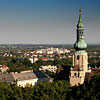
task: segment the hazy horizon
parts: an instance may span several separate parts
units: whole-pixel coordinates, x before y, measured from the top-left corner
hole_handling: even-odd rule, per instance
[[[50,44],[52,43],[48,44],[22,44],[24,43],[20,44],[16,44],[18,43],[14,44],[13,43],[11,44],[0,44],[1,45],[74,45],[74,43],[70,44],[64,44],[66,43],[58,44]],[[89,45],[100,45],[100,43],[96,43],[94,44],[86,44]]]
[[[84,38],[88,45],[89,44],[100,44],[100,0],[83,0],[85,1],[79,0],[0,0],[0,44],[73,44],[76,40],[76,26],[78,22],[79,15],[79,11],[80,5],[82,8],[82,22],[84,26]]]

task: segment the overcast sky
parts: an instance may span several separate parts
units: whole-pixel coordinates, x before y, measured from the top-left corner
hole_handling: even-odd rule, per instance
[[[82,8],[82,22],[84,26],[84,31],[85,41],[88,43],[95,44],[100,43],[100,0],[0,0],[0,44],[8,43],[9,44],[23,43],[30,44],[63,44],[61,43],[68,44],[74,44],[74,43],[76,39],[76,26],[78,22],[79,15],[79,11],[80,5]]]

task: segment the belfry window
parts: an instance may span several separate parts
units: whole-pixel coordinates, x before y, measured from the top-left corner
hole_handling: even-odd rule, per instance
[[[76,73],[74,73],[74,76],[76,76]]]
[[[78,54],[77,59],[78,61],[80,57],[80,56]]]
[[[79,72],[78,74],[78,78],[80,76]]]

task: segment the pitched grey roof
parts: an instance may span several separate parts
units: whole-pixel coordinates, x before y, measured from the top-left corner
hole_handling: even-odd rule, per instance
[[[48,78],[43,72],[36,70],[38,71],[34,71],[34,74],[39,78]]]
[[[50,81],[50,78],[42,72],[37,70],[38,71],[34,71],[34,73],[38,78],[38,82],[37,83],[43,82]]]
[[[13,78],[12,74],[0,74],[0,81],[5,82],[13,82],[14,80],[14,76]]]
[[[26,80],[34,79],[38,78],[38,83],[48,81],[50,80],[50,78],[42,72],[40,71],[35,71],[33,72],[21,73],[7,74],[0,74],[0,81],[5,82],[13,82],[15,80],[19,81]]]
[[[13,74],[14,80],[22,81],[23,80],[36,79],[37,78],[35,74],[33,72],[30,72],[26,73],[21,73]]]

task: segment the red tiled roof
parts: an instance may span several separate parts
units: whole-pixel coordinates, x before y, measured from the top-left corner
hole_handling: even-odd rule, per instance
[[[92,76],[96,74],[100,74],[100,68],[92,68],[91,72],[87,72],[85,77],[89,80],[88,81],[90,80]]]
[[[46,54],[44,55],[53,56],[53,54],[52,54]]]
[[[79,65],[75,65],[73,69],[73,71],[78,71],[79,69]]]
[[[6,65],[2,65],[1,68],[7,68],[7,66]]]
[[[38,55],[45,55],[41,53],[42,54],[39,53],[35,53]]]
[[[94,72],[100,72],[100,68],[92,68],[91,71]]]
[[[49,59],[46,57],[41,57],[43,58],[38,58],[41,59]]]
[[[32,55],[37,55],[37,53],[33,53]]]

